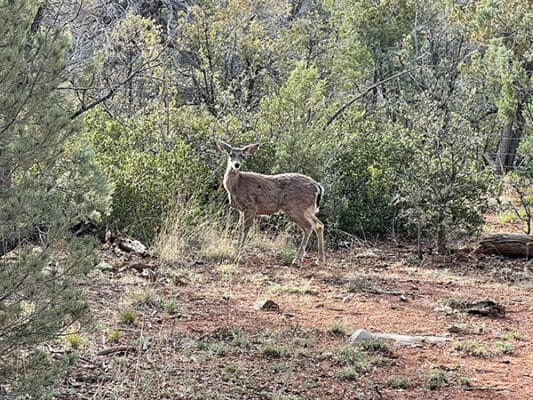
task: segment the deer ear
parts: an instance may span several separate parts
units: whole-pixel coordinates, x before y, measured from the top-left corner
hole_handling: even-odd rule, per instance
[[[248,145],[243,148],[243,153],[247,156],[253,155],[260,147],[260,144],[258,143],[254,144],[252,144]]]
[[[220,150],[224,152],[229,154],[231,150],[231,146],[230,145],[226,143],[221,140],[217,140],[217,145]]]

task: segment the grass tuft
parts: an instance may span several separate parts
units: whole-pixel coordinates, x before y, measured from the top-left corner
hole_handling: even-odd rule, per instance
[[[121,323],[128,325],[132,325],[135,324],[137,317],[137,313],[133,310],[128,309],[124,309],[118,311],[119,318]]]
[[[435,390],[440,387],[449,382],[450,378],[448,372],[442,369],[438,368],[429,372],[426,377],[424,384],[424,388],[428,390]]]
[[[386,380],[385,385],[387,387],[394,389],[407,389],[409,386],[409,382],[408,378],[404,377],[391,377]]]

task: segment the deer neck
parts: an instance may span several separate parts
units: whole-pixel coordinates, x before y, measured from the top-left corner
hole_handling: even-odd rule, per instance
[[[225,189],[229,192],[233,191],[238,185],[239,177],[240,177],[240,173],[237,169],[233,168],[228,162],[228,165],[225,173],[223,182]]]

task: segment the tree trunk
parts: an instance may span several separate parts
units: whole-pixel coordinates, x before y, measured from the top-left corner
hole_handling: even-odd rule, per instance
[[[519,103],[517,107],[515,119],[505,125],[502,129],[501,137],[496,156],[496,164],[500,173],[503,173],[513,169],[515,163],[516,153],[518,147],[524,131],[525,120],[523,114],[523,104]]]
[[[481,240],[479,247],[474,251],[479,254],[495,254],[513,257],[533,258],[533,236],[520,234],[504,234],[498,234],[492,235]]]

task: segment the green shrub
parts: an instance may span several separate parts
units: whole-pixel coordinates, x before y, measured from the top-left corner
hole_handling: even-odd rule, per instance
[[[208,196],[210,192],[207,188],[213,178],[204,161],[177,135],[165,134],[157,129],[157,115],[145,115],[135,116],[123,123],[107,118],[104,113],[93,112],[86,120],[86,129],[96,149],[98,162],[114,185],[112,212],[105,222],[110,227],[119,229],[122,233],[131,235],[143,241],[150,242],[160,229],[163,219],[172,208],[177,197]]]

